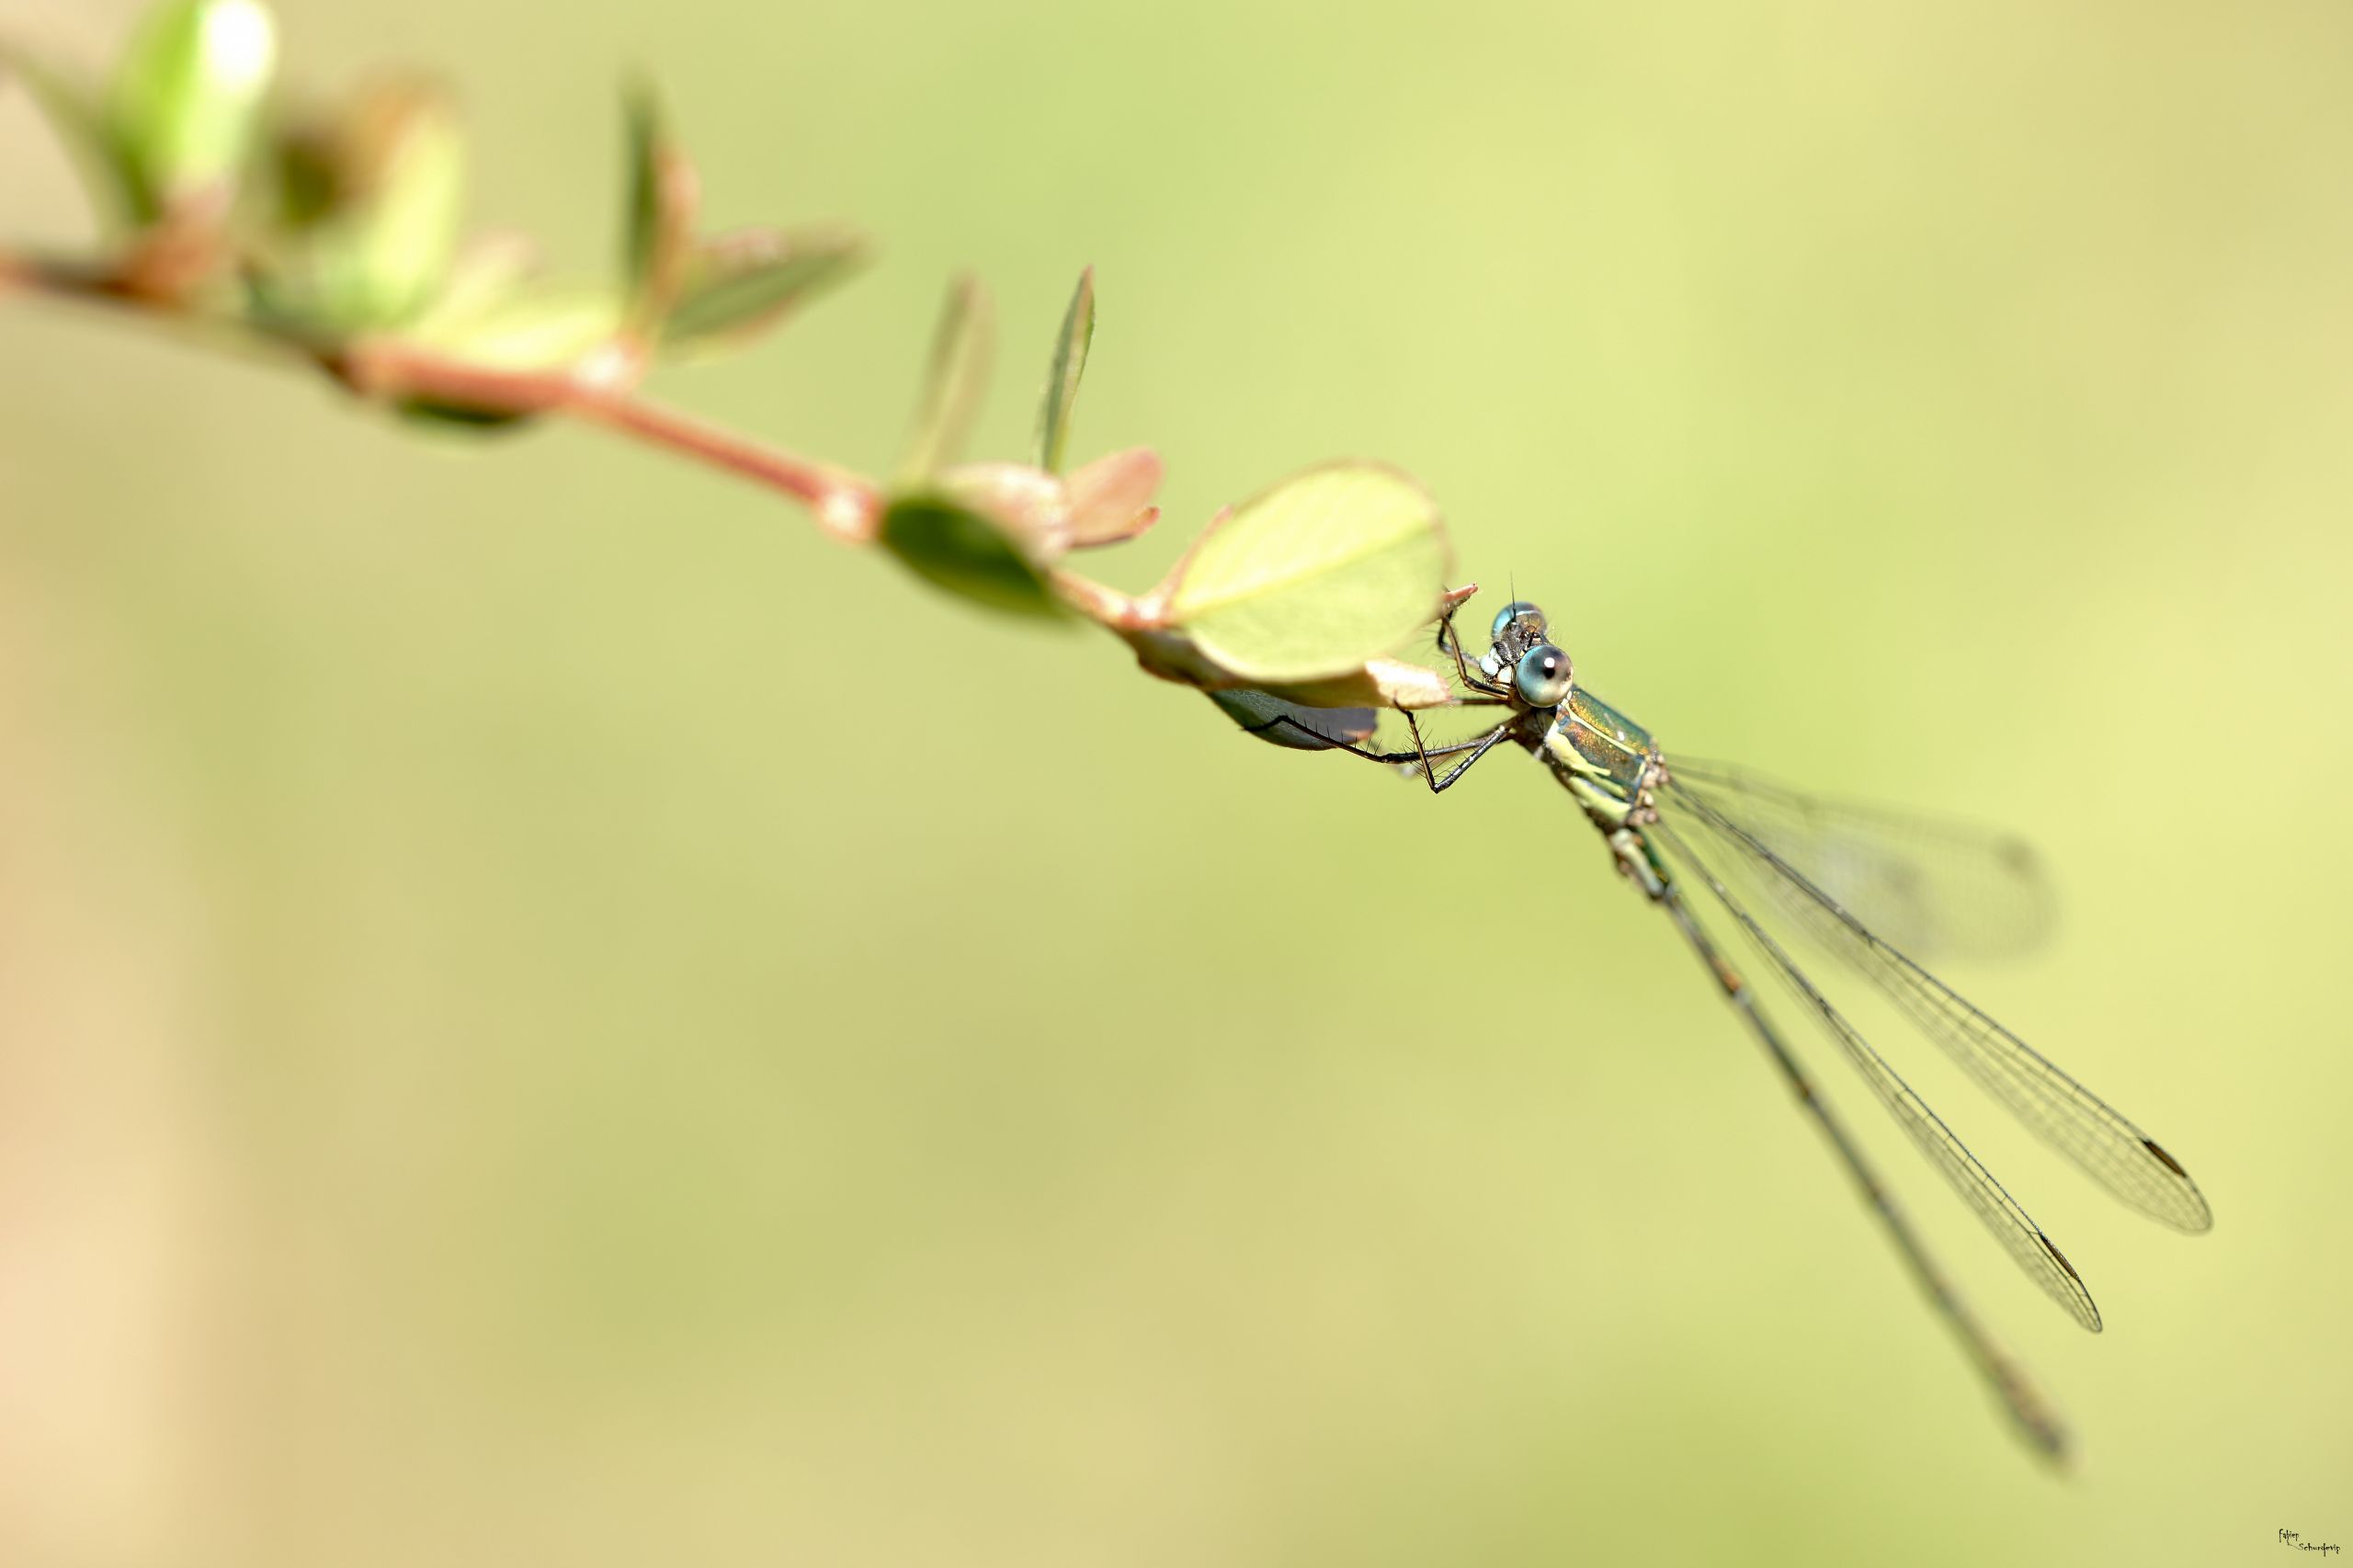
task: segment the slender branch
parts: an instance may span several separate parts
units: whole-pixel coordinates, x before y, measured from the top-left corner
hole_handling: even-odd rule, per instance
[[[316,368],[317,357],[299,344],[256,331],[240,320],[183,302],[165,301],[144,294],[126,282],[121,269],[95,267],[86,263],[0,250],[0,298],[16,291],[74,306],[134,316],[158,334],[214,352],[250,360]]]
[[[666,406],[625,394],[590,389],[575,392],[560,410],[580,420],[620,431],[640,440],[788,494],[808,505],[825,531],[852,543],[871,541],[880,525],[881,499],[875,484],[860,476],[753,439]]]
[[[17,290],[124,311],[162,325],[199,330],[223,347],[272,348],[325,369],[358,394],[374,401],[423,400],[504,413],[559,415],[617,431],[691,461],[731,472],[808,506],[825,532],[851,543],[874,539],[881,509],[880,488],[870,480],[642,398],[631,390],[642,357],[619,348],[574,369],[552,370],[509,369],[473,364],[392,338],[363,339],[331,354],[318,354],[212,314],[127,290],[112,274],[0,250],[0,292]]]
[[[69,294],[79,292],[62,278],[52,275],[58,270],[51,264],[28,256],[0,252],[0,288],[23,291]]]
[[[624,339],[574,365],[553,369],[508,369],[457,358],[441,350],[391,335],[365,336],[331,347],[302,344],[191,302],[185,295],[159,297],[130,285],[117,273],[0,250],[0,295],[16,290],[114,309],[164,329],[202,335],[207,347],[269,358],[325,372],[366,401],[389,406],[415,402],[494,415],[561,416],[613,431],[705,467],[728,472],[805,505],[824,532],[847,543],[872,543],[880,532],[884,500],[877,483],[851,471],[800,455],[638,395],[633,389],[646,359],[642,347]],[[1050,590],[1067,608],[1127,641],[1147,672],[1206,689],[1235,683],[1182,636],[1158,626],[1174,578],[1141,599],[1059,565],[1046,571]],[[1396,705],[1395,695],[1369,675],[1370,686],[1344,693],[1348,700]]]
[[[319,353],[212,312],[132,291],[108,272],[0,250],[0,295],[14,290],[115,309],[165,327],[200,334],[210,346],[318,366],[369,402],[419,400],[504,413],[555,415],[607,428],[693,462],[727,472],[803,504],[827,533],[848,543],[871,543],[879,529],[883,501],[876,483],[850,471],[800,455],[635,394],[631,387],[642,366],[642,354],[621,347],[578,368],[557,370],[509,369],[470,363],[394,337],[365,338],[332,353]],[[1049,577],[1059,597],[1080,613],[1120,631],[1141,625],[1137,600],[1075,573],[1058,568]]]
[[[1048,583],[1060,600],[1071,608],[1117,632],[1124,633],[1144,629],[1147,619],[1139,602],[1134,597],[1071,570],[1058,566],[1047,573]]]

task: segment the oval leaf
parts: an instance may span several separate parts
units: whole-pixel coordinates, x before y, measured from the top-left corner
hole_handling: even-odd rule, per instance
[[[464,132],[452,104],[437,91],[418,86],[389,91],[381,101],[381,129],[369,132],[379,143],[370,159],[377,172],[372,192],[351,234],[351,253],[372,324],[392,324],[408,319],[429,305],[443,287],[454,256],[463,217],[467,152]]]
[[[939,490],[951,501],[990,521],[1034,566],[1044,567],[1055,563],[1070,546],[1070,499],[1061,479],[1029,465],[999,462],[963,465],[944,471],[938,477]]]
[[[1403,710],[1429,709],[1450,705],[1456,699],[1448,680],[1433,669],[1396,659],[1380,656],[1341,676],[1272,687],[1270,695],[1313,707],[1368,706]]]
[[[392,412],[401,418],[419,426],[463,431],[472,434],[487,434],[516,430],[540,418],[537,413],[480,407],[426,398],[403,398],[392,403]]]
[[[632,328],[651,335],[670,309],[683,282],[700,193],[694,169],[670,134],[659,98],[648,83],[632,85],[626,97],[628,190],[623,250],[624,269]]]
[[[1095,300],[1092,267],[1083,271],[1062,324],[1042,395],[1035,438],[1036,464],[1050,472],[1060,472],[1067,442],[1069,425],[1094,330]]]
[[[622,325],[625,306],[614,289],[600,283],[539,279],[517,287],[503,297],[465,309],[436,312],[406,335],[407,340],[447,353],[452,358],[486,369],[528,371],[572,369],[615,340]]]
[[[793,308],[842,279],[865,261],[864,244],[855,235],[837,233],[792,233],[770,229],[749,229],[699,243],[688,258],[679,294],[664,324],[663,346],[665,352],[708,350],[743,343],[780,323]]]
[[[1064,575],[1057,584],[1064,601],[1095,619],[1128,644],[1145,674],[1210,692],[1251,690],[1271,699],[1318,710],[1367,708],[1414,710],[1452,706],[1457,700],[1449,681],[1433,669],[1391,658],[1375,658],[1343,674],[1294,682],[1254,684],[1219,665],[1181,631],[1133,623],[1120,613],[1119,597],[1082,579]],[[1090,588],[1109,602],[1090,606],[1084,593]]]
[[[926,480],[957,457],[968,433],[984,387],[990,353],[990,330],[987,296],[976,279],[965,276],[952,284],[932,343],[924,388],[901,475],[908,480]]]
[[[472,367],[503,372],[577,371],[593,357],[611,351],[624,325],[624,306],[617,290],[604,284],[559,280],[534,280],[514,287],[504,296],[449,303],[417,324],[400,339]],[[541,409],[454,402],[445,398],[404,397],[393,404],[402,415],[422,421],[480,429],[506,429],[536,416]]]
[[[1436,504],[1416,481],[1385,465],[1349,461],[1307,471],[1252,498],[1213,525],[1176,570],[1162,623],[1182,629],[1218,665],[1261,685],[1338,676],[1389,650],[1433,617],[1442,592],[1449,551]]]
[[[494,309],[534,281],[540,263],[539,248],[528,236],[515,231],[493,231],[470,238],[455,256],[428,318],[435,320]]]
[[[142,219],[153,220],[188,195],[231,182],[244,164],[276,61],[276,28],[269,11],[256,0],[173,0],[148,11],[119,64],[108,108],[111,132]]]
[[[253,278],[257,306],[267,320],[327,338],[393,327],[415,320],[435,303],[448,282],[462,219],[467,154],[464,132],[452,103],[428,82],[404,80],[377,83],[350,102],[331,121],[290,131],[281,144],[278,233],[257,260]]]
[[[1064,612],[1040,569],[990,519],[938,494],[916,494],[893,498],[880,524],[879,541],[919,576],[954,594],[997,610],[1056,618]]]
[[[1076,470],[1066,482],[1071,503],[1072,544],[1075,548],[1101,546],[1137,537],[1155,521],[1159,511],[1150,504],[1163,479],[1164,464],[1155,451],[1144,447],[1110,453]]]

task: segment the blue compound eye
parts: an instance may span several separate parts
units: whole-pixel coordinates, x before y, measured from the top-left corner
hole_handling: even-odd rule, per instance
[[[1514,670],[1514,687],[1521,699],[1533,708],[1553,708],[1567,699],[1572,687],[1572,664],[1566,653],[1547,643],[1539,643],[1521,656]]]
[[[1517,627],[1525,642],[1540,639],[1547,629],[1548,622],[1545,614],[1538,606],[1527,601],[1514,601],[1498,611],[1491,625],[1491,642],[1503,642],[1506,632]]]

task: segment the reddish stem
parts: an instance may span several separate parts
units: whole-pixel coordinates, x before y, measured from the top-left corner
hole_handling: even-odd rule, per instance
[[[635,357],[621,352],[573,371],[516,370],[470,364],[415,345],[387,338],[361,341],[325,358],[326,368],[361,395],[376,400],[414,398],[498,412],[558,414],[621,432],[647,444],[782,493],[810,507],[824,530],[848,542],[869,542],[876,536],[881,506],[879,487],[862,475],[804,457],[636,396],[628,387],[641,365]],[[0,293],[11,289],[129,309],[182,325],[230,324],[175,301],[141,295],[110,275],[63,263],[0,251]],[[267,336],[250,341],[295,347]]]
[[[676,410],[624,393],[591,389],[576,389],[557,408],[574,417],[623,432],[638,439],[792,495],[811,507],[822,528],[848,542],[870,542],[880,523],[881,500],[876,486],[860,476],[751,438]]]

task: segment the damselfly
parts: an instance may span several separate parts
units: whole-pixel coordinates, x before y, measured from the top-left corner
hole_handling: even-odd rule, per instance
[[[2196,1233],[2211,1227],[2209,1206],[2181,1165],[2128,1119],[1923,969],[1904,949],[1981,946],[2021,936],[2039,912],[2030,858],[2018,842],[1969,826],[1828,804],[1731,767],[1666,756],[1645,730],[1579,686],[1536,605],[1514,601],[1493,618],[1490,650],[1474,663],[1465,655],[1451,621],[1470,588],[1449,596],[1437,633],[1472,706],[1509,710],[1490,730],[1457,744],[1427,745],[1411,712],[1412,750],[1380,752],[1315,726],[1308,710],[1273,716],[1254,729],[1290,728],[1310,744],[1412,769],[1439,793],[1500,744],[1517,744],[1544,763],[1598,831],[1620,870],[1673,920],[1836,1153],[1917,1282],[2029,1439],[2054,1458],[2065,1450],[2064,1430],[1957,1293],[1752,992],[1686,900],[1687,881],[1721,911],[2026,1273],[2085,1328],[2098,1332],[2102,1319],[2081,1277],[2040,1227],[1788,954],[1763,917],[1779,916],[1851,962],[1920,1029],[2034,1131],[2124,1202],[2177,1229]],[[1966,881],[1976,898],[1949,898],[1955,881]]]

